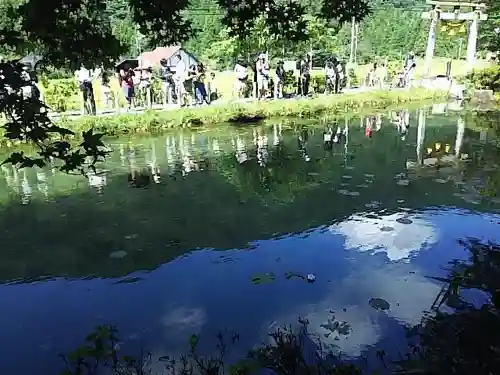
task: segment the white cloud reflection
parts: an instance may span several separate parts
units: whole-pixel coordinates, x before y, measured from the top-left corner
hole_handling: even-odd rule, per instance
[[[392,261],[408,260],[411,254],[419,251],[423,248],[437,241],[437,236],[434,228],[430,223],[423,219],[401,213],[397,213],[377,218],[369,218],[359,215],[353,215],[348,220],[331,226],[330,231],[336,234],[342,234],[345,238],[345,248],[352,249],[364,252],[371,252],[374,254],[381,252],[385,252],[388,258]]]
[[[278,318],[270,328],[297,323],[297,316],[309,320],[308,330],[312,335],[320,337],[325,344],[332,347],[349,357],[359,357],[365,349],[376,344],[382,338],[384,322],[381,318],[382,313],[404,325],[414,325],[419,323],[423,312],[429,308],[440,290],[440,286],[413,269],[409,264],[401,263],[386,264],[385,267],[369,262],[359,267],[354,267],[351,273],[345,278],[331,287],[324,298],[318,303],[303,305]],[[350,329],[348,335],[336,332],[332,333],[327,327],[332,318],[339,323],[347,323]],[[384,312],[376,311],[369,303],[370,298],[382,298],[390,303],[390,309]],[[263,327],[267,331],[270,327]]]
[[[419,323],[424,311],[429,309],[440,290],[440,286],[432,280],[422,275],[420,269],[409,263],[410,256],[438,240],[434,227],[424,219],[402,213],[389,215],[379,218],[368,218],[358,215],[354,215],[344,222],[331,226],[330,231],[345,237],[345,248],[373,254],[385,252],[388,259],[384,261],[378,257],[361,256],[352,258],[347,277],[333,284],[322,300],[300,306],[275,320],[273,327],[297,323],[298,316],[309,320],[309,332],[320,337],[325,344],[333,346],[345,355],[351,357],[360,356],[365,349],[376,344],[384,333],[384,320],[380,318],[386,315],[404,325],[414,325]],[[328,323],[334,315],[335,322],[346,322],[350,328],[348,335],[329,331]],[[376,311],[369,303],[370,298],[381,298],[390,303],[390,309],[384,312]]]

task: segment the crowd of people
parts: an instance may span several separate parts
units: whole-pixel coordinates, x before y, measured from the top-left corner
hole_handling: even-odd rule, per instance
[[[175,105],[186,107],[208,105],[219,97],[215,81],[215,72],[208,72],[201,62],[188,65],[179,53],[169,61],[162,59],[156,72],[151,65],[132,68],[126,66],[120,67],[116,73],[119,87],[129,109],[136,106],[151,106],[154,99],[164,105]],[[311,94],[312,53],[306,54],[293,63],[293,67],[285,66],[285,61],[278,60],[272,70],[268,53],[260,53],[254,63],[249,63],[240,58],[234,66],[233,99],[251,98],[261,100],[273,98],[280,99],[286,95],[293,96],[307,96]],[[75,78],[81,93],[84,112],[88,114],[96,114],[96,103],[93,84],[100,80],[101,96],[104,108],[117,107],[117,98],[111,84],[112,74],[101,69],[89,70],[83,63],[75,73]],[[340,93],[347,84],[346,64],[334,56],[326,60],[324,68],[324,94]],[[374,63],[363,83],[364,86],[384,88],[388,74],[386,63]],[[414,52],[410,52],[405,59],[402,70],[396,74],[395,87],[408,87],[413,77],[416,65]],[[39,88],[26,71],[23,77],[37,96],[41,95]],[[152,86],[154,77],[160,81],[160,97],[152,98]],[[317,87],[313,87],[313,92],[317,92]]]

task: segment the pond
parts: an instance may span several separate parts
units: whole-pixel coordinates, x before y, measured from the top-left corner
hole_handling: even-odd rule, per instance
[[[20,170],[2,166],[0,197],[1,242],[0,297],[3,304],[0,341],[2,349],[1,374],[57,374],[63,364],[58,355],[75,348],[97,324],[115,324],[126,349],[136,353],[141,346],[152,352],[153,359],[186,351],[190,334],[202,334],[206,352],[214,348],[216,333],[225,329],[239,333],[240,339],[233,350],[235,358],[263,341],[269,331],[284,324],[296,324],[299,317],[309,320],[309,330],[347,358],[356,358],[383,347],[390,354],[405,350],[405,327],[418,323],[439,292],[442,284],[428,277],[442,275],[449,260],[468,257],[459,240],[471,237],[499,242],[500,200],[496,196],[500,158],[494,134],[476,130],[476,125],[461,115],[435,115],[426,108],[360,118],[353,116],[333,121],[277,120],[258,125],[194,131],[182,130],[151,138],[128,138],[108,140],[113,152],[98,174],[87,179],[55,173],[52,169]]]

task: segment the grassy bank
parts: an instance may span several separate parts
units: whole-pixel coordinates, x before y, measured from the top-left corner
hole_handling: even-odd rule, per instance
[[[426,100],[442,100],[446,97],[446,93],[421,89],[406,91],[378,91],[362,93],[348,93],[336,96],[322,96],[312,99],[282,100],[221,105],[189,109],[180,109],[165,111],[151,111],[139,114],[135,113],[104,117],[84,117],[75,119],[63,118],[59,119],[57,124],[76,131],[86,130],[93,126],[95,130],[111,135],[117,135],[131,133],[152,133],[159,132],[175,127],[206,126],[224,123],[242,123],[260,120],[273,117],[297,117],[301,118],[312,117],[326,114],[339,115],[351,112],[356,112],[385,109],[397,105]]]

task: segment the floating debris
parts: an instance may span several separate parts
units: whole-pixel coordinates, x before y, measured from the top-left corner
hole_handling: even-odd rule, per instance
[[[307,277],[307,281],[310,283],[314,282],[316,280],[316,276],[313,274],[308,274]]]
[[[395,219],[397,220],[395,221],[401,224],[405,224],[406,225],[411,224],[414,222],[410,219],[405,217],[401,218]]]
[[[350,325],[346,322],[341,322],[333,320],[336,318],[334,318],[325,323],[320,325],[320,327],[330,332],[330,334],[336,332],[341,335],[347,335],[351,333],[352,329]]]
[[[382,311],[389,310],[390,308],[390,303],[387,301],[381,298],[371,298],[369,301],[369,305],[373,308],[377,310]]]
[[[438,179],[433,180],[438,183],[443,184],[448,182],[448,180],[442,179],[440,178],[436,178]]]
[[[288,281],[289,280],[293,278],[298,278],[304,280],[306,280],[306,277],[296,272],[292,271],[289,271],[285,273],[285,277]]]
[[[115,259],[120,259],[124,258],[127,254],[127,252],[122,250],[118,250],[120,251],[117,251],[110,253],[109,257]]]
[[[381,203],[378,201],[373,201],[364,205],[366,206],[364,207],[369,208],[377,208],[379,207]]]
[[[337,193],[344,195],[349,195],[349,191],[345,189],[341,189],[337,191],[339,192]]]
[[[373,178],[376,176],[373,174],[366,174],[365,172],[364,176],[368,178]]]
[[[359,188],[367,188],[370,186],[367,184],[361,184],[356,186]]]
[[[125,236],[125,239],[129,240],[134,239],[138,237],[138,234],[133,234]]]
[[[410,181],[406,179],[401,179],[396,182],[398,184],[396,185],[403,186],[408,186],[410,183]]]
[[[253,284],[262,284],[271,282],[275,280],[275,277],[273,273],[271,272],[267,272],[265,273],[258,273],[253,275],[251,279]]]
[[[350,196],[359,196],[360,194],[359,192],[355,191],[349,191],[348,194]]]

